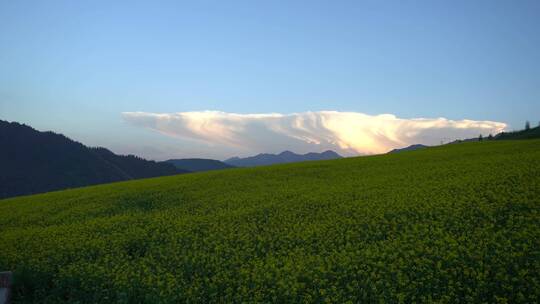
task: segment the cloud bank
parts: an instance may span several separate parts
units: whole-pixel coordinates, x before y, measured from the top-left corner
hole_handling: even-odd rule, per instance
[[[322,111],[287,114],[272,113],[268,114],[240,114],[212,111],[192,112],[166,113],[126,112],[122,113],[123,119],[133,125],[154,130],[166,135],[205,144],[213,148],[236,152],[240,156],[263,152],[280,152],[284,150],[290,150],[301,153],[322,151],[331,149],[344,155],[373,154],[384,153],[392,149],[419,143],[420,144],[433,145],[457,139],[471,138],[480,135],[496,134],[507,128],[505,123],[489,121],[459,120],[451,120],[443,118],[430,119],[426,118],[402,119],[390,114],[371,115],[355,112]]]

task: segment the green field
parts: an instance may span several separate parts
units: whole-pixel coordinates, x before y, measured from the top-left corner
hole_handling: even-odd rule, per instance
[[[540,140],[523,141],[496,141],[456,144],[397,154],[191,174],[118,183],[4,200],[0,201],[0,270],[13,270],[15,274],[15,302],[192,303],[231,302],[404,303],[419,302],[460,303],[534,303],[540,301]]]

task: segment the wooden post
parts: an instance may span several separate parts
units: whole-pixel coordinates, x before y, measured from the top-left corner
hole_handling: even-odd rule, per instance
[[[11,294],[12,276],[12,272],[8,271],[4,272],[0,272],[0,304],[10,304],[11,302]]]

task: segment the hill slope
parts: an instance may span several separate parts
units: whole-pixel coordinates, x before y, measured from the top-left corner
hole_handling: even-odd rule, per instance
[[[285,151],[278,154],[269,154],[265,153],[259,154],[255,156],[243,158],[234,157],[226,160],[224,162],[230,165],[237,167],[244,167],[263,166],[268,165],[288,163],[308,161],[326,160],[337,159],[342,157],[335,152],[329,150],[321,153],[315,153],[313,152],[305,154],[297,154],[290,151]]]
[[[40,132],[28,126],[17,123],[11,123],[0,120],[0,198],[22,195],[96,184],[175,174],[179,172],[172,165],[150,161],[133,156],[119,156],[104,148],[89,148],[62,135],[51,132]]]
[[[110,184],[5,200],[0,201],[0,269],[16,271],[15,297],[17,301],[108,303],[247,302],[334,302],[371,303],[375,302],[538,303],[540,296],[540,140],[524,141],[493,141],[441,146],[406,153],[190,174]]]
[[[504,132],[497,134],[494,138],[494,139],[499,140],[513,140],[532,139],[536,139],[540,138],[540,126],[536,126],[538,127],[531,128],[527,130],[523,130],[511,132]]]
[[[193,172],[199,172],[215,170],[219,170],[233,168],[235,167],[220,161],[211,159],[203,159],[193,158],[191,159],[171,159],[164,162],[168,163],[173,164],[176,168]]]
[[[397,148],[390,151],[387,153],[397,153],[401,152],[418,150],[420,149],[427,148],[428,146],[420,144],[415,144],[402,148]]]

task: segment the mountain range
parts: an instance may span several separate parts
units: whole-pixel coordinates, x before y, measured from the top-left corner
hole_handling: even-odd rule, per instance
[[[264,153],[244,158],[234,157],[224,161],[197,158],[183,159],[172,159],[162,162],[151,161],[132,155],[118,155],[105,148],[99,147],[88,147],[63,135],[48,131],[42,132],[20,123],[0,120],[0,198],[31,194],[82,186],[183,173],[225,169],[237,167],[248,167],[307,161],[326,160],[341,158],[339,154],[330,150],[320,153],[297,154],[290,151],[273,154]],[[518,131],[502,133],[485,138],[484,140],[502,140],[540,138],[540,126]],[[426,148],[427,146],[417,144],[393,150],[388,153],[395,153]],[[481,140],[479,137],[463,140],[458,140],[452,143]]]
[[[248,167],[270,165],[275,164],[308,161],[327,160],[341,158],[343,157],[333,151],[329,150],[321,153],[315,153],[313,152],[305,154],[297,154],[290,151],[285,151],[278,154],[271,154],[265,153],[259,154],[255,156],[243,158],[236,157],[230,158],[224,161],[226,164],[237,167]]]
[[[177,169],[186,170],[192,172],[199,172],[225,169],[234,168],[234,166],[230,165],[218,160],[210,159],[192,158],[187,159],[171,159],[164,162],[174,165]]]
[[[172,164],[149,161],[133,155],[117,155],[104,148],[91,148],[70,139],[63,135],[52,132],[40,132],[26,125],[14,122],[0,121],[0,198],[37,193],[76,187],[135,179],[187,173],[189,171],[176,169]]]
[[[0,199],[10,197],[105,183],[194,172],[217,170],[238,167],[246,167],[305,161],[341,158],[337,153],[330,151],[319,153],[296,154],[289,151],[285,151],[279,154],[260,154],[252,157],[242,158],[235,157],[222,162],[218,160],[197,158],[181,159],[172,159],[162,162],[151,161],[132,155],[118,155],[103,147],[88,147],[63,135],[48,131],[42,132],[20,123],[0,120]]]

